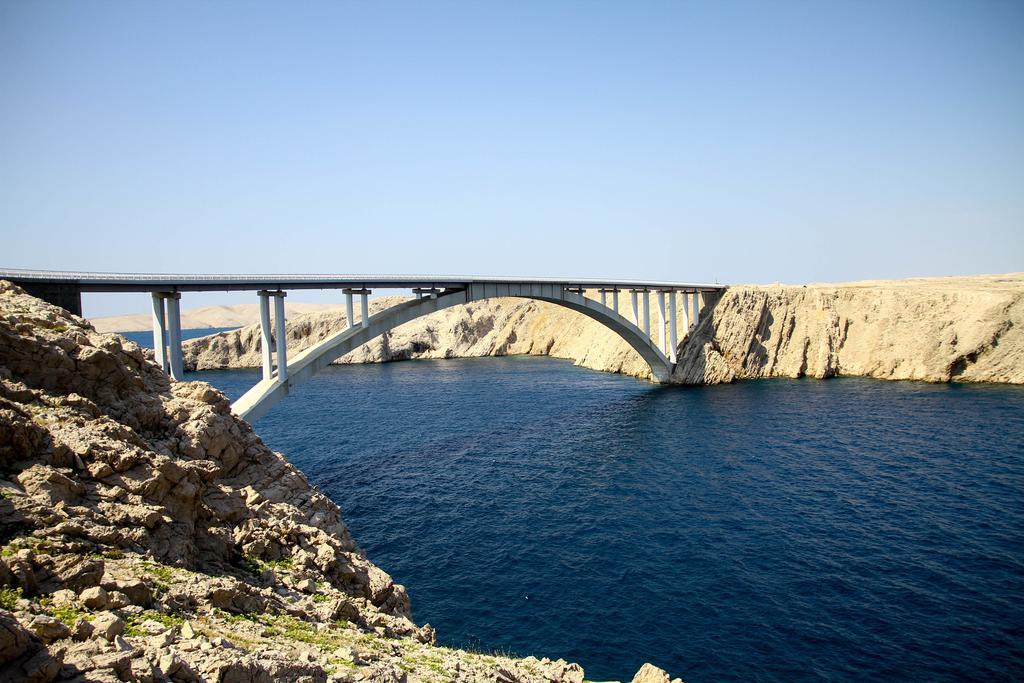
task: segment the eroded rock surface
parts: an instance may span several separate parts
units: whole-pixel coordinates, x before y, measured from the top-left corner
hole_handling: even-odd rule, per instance
[[[138,346],[115,335],[97,333],[84,321],[0,282],[0,680],[147,681],[583,681],[582,668],[561,660],[492,656],[434,646],[434,629],[413,623],[407,591],[369,561],[350,536],[335,505],[231,412],[224,395],[203,382],[172,382]]]

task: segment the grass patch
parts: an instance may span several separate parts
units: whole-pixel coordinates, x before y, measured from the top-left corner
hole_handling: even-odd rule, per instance
[[[85,613],[79,610],[75,606],[68,604],[64,604],[59,606],[54,607],[51,612],[52,616],[61,622],[66,626],[70,628],[79,620],[77,619],[85,617]]]
[[[180,627],[185,622],[185,618],[179,615],[166,613],[153,610],[147,610],[137,615],[131,615],[126,618],[125,623],[125,634],[133,637],[137,637],[149,635],[148,632],[141,628],[141,624],[148,620],[154,621],[166,628]]]
[[[278,560],[264,561],[259,559],[243,556],[238,562],[237,566],[243,571],[257,578],[259,578],[267,569],[279,572],[286,573],[294,568],[294,560],[291,556]]]
[[[22,599],[22,589],[19,587],[9,588],[11,587],[5,587],[0,590],[0,607],[1,607],[9,611],[15,609],[18,600]]]
[[[151,562],[143,562],[143,570],[147,575],[151,577],[154,587],[160,592],[165,593],[169,591],[170,585],[174,580],[175,574],[173,569],[164,565]]]
[[[294,565],[294,558],[290,556],[279,560],[268,561],[264,563],[267,567],[276,570],[291,570]]]

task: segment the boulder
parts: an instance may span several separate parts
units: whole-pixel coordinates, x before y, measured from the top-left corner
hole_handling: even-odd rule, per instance
[[[42,683],[54,680],[60,670],[63,661],[61,656],[53,656],[36,636],[20,624],[13,614],[0,608],[0,681],[17,681],[21,683]]]
[[[34,615],[28,624],[28,628],[43,642],[48,644],[56,640],[59,640],[70,636],[70,631],[67,626],[60,621],[47,615]]]
[[[101,610],[106,609],[109,603],[109,596],[106,590],[99,586],[95,586],[84,590],[79,594],[79,599],[82,605],[89,609],[96,610]]]
[[[100,637],[112,642],[115,637],[123,634],[125,625],[122,619],[114,613],[108,612],[103,612],[92,619],[91,623],[94,628],[94,637]]]
[[[637,672],[633,678],[631,683],[683,683],[682,679],[678,678],[674,679],[670,679],[669,675],[663,670],[649,663],[645,663]]]

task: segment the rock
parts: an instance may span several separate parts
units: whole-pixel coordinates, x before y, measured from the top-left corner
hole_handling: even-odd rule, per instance
[[[107,591],[99,586],[95,586],[84,590],[79,594],[79,602],[88,609],[97,610],[107,609],[109,602],[109,597]]]
[[[86,640],[92,636],[96,628],[90,622],[80,616],[75,622],[72,628],[70,629],[72,638],[77,641],[82,641]]]
[[[94,636],[103,638],[109,641],[113,641],[115,637],[123,634],[124,630],[124,623],[122,619],[115,614],[108,612],[103,612],[93,618],[90,622],[94,628]]]
[[[13,614],[5,610],[0,609],[0,662],[12,661],[27,652],[35,641],[31,632],[21,626]]]
[[[131,605],[133,604],[148,608],[152,603],[152,589],[145,581],[138,579],[115,579],[111,577],[105,577],[101,586],[109,592],[114,591],[124,594]]]
[[[62,664],[62,656],[53,656],[36,636],[20,624],[13,614],[0,608],[0,680],[34,683],[54,680]]]
[[[190,621],[185,621],[182,625],[180,629],[180,634],[182,638],[189,639],[197,638],[197,634]]]
[[[104,563],[102,559],[87,557],[75,554],[69,554],[56,557],[49,557],[42,565],[52,574],[52,578],[46,582],[47,587],[54,586],[66,590],[81,591],[87,588],[99,585],[104,571]]]
[[[683,683],[682,678],[670,679],[669,675],[663,670],[649,663],[645,663],[637,672],[633,678],[631,683]]]
[[[126,607],[132,603],[128,596],[119,591],[107,592],[107,609],[115,610]]]
[[[304,593],[311,594],[317,591],[316,583],[310,579],[306,578],[308,579],[303,579],[296,583],[296,589]]]
[[[28,628],[41,640],[47,644],[70,636],[70,630],[60,621],[52,617],[45,615],[34,615],[28,625]]]

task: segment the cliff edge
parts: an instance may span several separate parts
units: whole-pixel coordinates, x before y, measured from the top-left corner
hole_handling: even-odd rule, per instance
[[[234,416],[224,395],[203,382],[172,382],[140,347],[115,335],[97,333],[85,321],[0,282],[0,681],[177,681],[583,681],[583,669],[568,662],[472,653],[435,646],[433,629],[413,623],[407,591],[367,559],[349,535],[338,508],[279,454],[266,447],[248,424]]]

